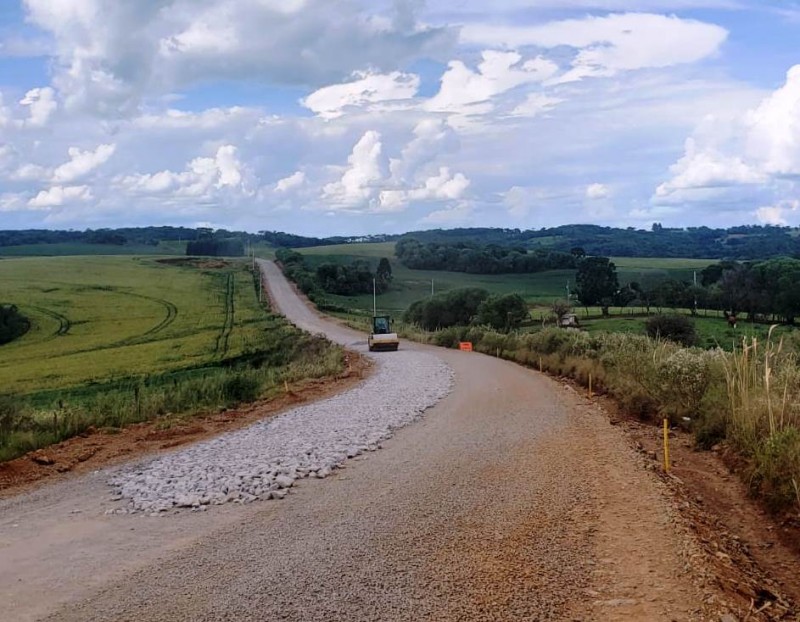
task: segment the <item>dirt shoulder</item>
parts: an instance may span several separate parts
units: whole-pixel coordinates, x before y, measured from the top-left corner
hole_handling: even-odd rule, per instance
[[[692,566],[702,569],[700,581],[707,587],[715,586],[728,602],[734,604],[741,620],[800,620],[800,517],[771,515],[754,499],[749,496],[746,486],[732,468],[735,463],[722,447],[713,452],[698,450],[690,433],[671,431],[670,438],[671,475],[663,474],[663,434],[660,428],[634,419],[623,414],[612,399],[600,396],[591,401],[614,425],[622,430],[632,446],[641,455],[643,468],[653,472],[662,482],[673,499],[680,524],[692,534],[698,548],[689,560]],[[584,395],[586,390],[562,378],[562,383]]]
[[[349,368],[341,375],[331,379],[312,379],[290,385],[287,391],[271,398],[231,409],[193,415],[170,416],[120,429],[95,430],[83,435],[4,463],[0,463],[0,500],[29,490],[39,485],[61,481],[71,477],[133,460],[150,454],[154,455],[248,426],[263,419],[276,416],[296,406],[323,399],[342,392],[359,383],[371,373],[372,362],[358,352],[348,351]]]

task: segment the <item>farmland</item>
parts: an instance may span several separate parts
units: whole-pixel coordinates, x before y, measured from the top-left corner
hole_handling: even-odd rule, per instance
[[[348,263],[355,259],[363,259],[375,264],[381,256],[390,259],[394,277],[392,289],[377,300],[381,310],[397,314],[403,311],[415,301],[430,295],[432,283],[436,292],[465,287],[481,287],[495,294],[518,293],[531,305],[546,306],[555,299],[565,297],[567,285],[574,287],[575,270],[557,270],[539,273],[492,275],[459,273],[442,271],[410,270],[398,262],[394,256],[394,242],[382,243],[341,245],[296,249],[306,256],[309,264],[315,266],[327,262]],[[621,284],[633,281],[644,282],[669,278],[680,279],[691,279],[695,270],[701,270],[710,264],[710,260],[685,259],[615,258]],[[372,296],[365,295],[353,297],[330,296],[331,302],[356,311],[366,311],[372,309]]]
[[[380,257],[390,258],[394,277],[391,289],[377,298],[378,310],[399,317],[414,301],[430,296],[432,283],[437,293],[456,288],[479,287],[496,294],[519,293],[531,307],[534,330],[551,315],[550,302],[565,297],[567,284],[574,288],[576,273],[572,270],[558,270],[529,274],[480,275],[440,271],[411,270],[403,266],[394,256],[394,242],[384,243],[340,245],[299,249],[312,268],[326,262],[348,263],[356,259],[366,260],[374,266]],[[669,279],[688,281],[713,261],[700,259],[660,258],[613,258],[621,285],[634,281],[644,284],[650,284]],[[694,320],[701,346],[731,349],[734,343],[740,344],[742,339],[754,337],[764,341],[769,330],[769,325],[740,322],[735,330],[729,327],[718,311],[701,311],[699,316]],[[590,332],[615,332],[645,334],[646,308],[628,307],[623,310],[614,308],[610,318],[600,318],[601,309],[577,307],[576,312],[584,329]],[[326,295],[326,300],[358,316],[372,314],[372,295],[348,296]],[[650,311],[676,312],[689,315],[689,309],[654,309]],[[779,336],[793,331],[788,327],[779,327],[775,334]]]
[[[263,345],[267,316],[258,305],[252,275],[240,264],[216,261],[197,266],[176,259],[164,263],[145,257],[98,257],[24,258],[0,260],[3,302],[14,303],[31,320],[32,328],[25,336],[3,347],[0,362],[0,386],[3,392],[24,394],[103,382],[127,376],[149,374],[199,366],[238,356]]]

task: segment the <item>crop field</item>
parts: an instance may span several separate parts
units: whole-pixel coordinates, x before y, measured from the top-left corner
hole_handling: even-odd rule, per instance
[[[264,330],[268,317],[258,304],[252,274],[245,269],[245,262],[208,261],[191,263],[181,258],[158,260],[152,257],[95,257],[24,258],[0,260],[0,302],[16,304],[33,325],[25,336],[0,348],[0,392],[24,394],[111,381],[119,378],[196,367],[234,357],[258,349],[267,334]]]
[[[561,270],[530,274],[480,275],[440,271],[411,270],[400,264],[394,256],[394,242],[379,243],[352,244],[296,249],[307,257],[308,265],[315,266],[326,262],[348,263],[356,259],[364,259],[375,265],[380,257],[386,257],[391,261],[394,279],[391,291],[378,297],[379,310],[395,314],[401,313],[415,301],[430,295],[432,286],[435,292],[464,287],[481,287],[495,294],[518,293],[532,306],[548,306],[554,299],[565,298],[568,284],[573,289],[575,284],[575,272],[571,270]],[[624,258],[614,258],[621,284],[633,281],[644,282],[669,278],[688,280],[694,277],[692,272],[701,270],[712,262],[708,260],[680,259]],[[348,297],[330,295],[330,302],[355,311],[367,311],[372,309],[372,295]]]
[[[155,246],[141,244],[137,245],[120,245],[72,243],[38,244],[11,246],[0,246],[0,257],[46,257],[96,255],[111,255],[115,256],[130,255],[185,255],[186,242],[162,242]]]

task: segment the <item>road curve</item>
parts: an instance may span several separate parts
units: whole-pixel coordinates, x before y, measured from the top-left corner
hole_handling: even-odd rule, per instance
[[[320,621],[519,620],[704,620],[704,594],[686,562],[693,552],[691,539],[676,528],[674,514],[657,480],[644,470],[618,430],[574,392],[540,374],[491,357],[402,344],[440,357],[455,370],[455,390],[416,424],[400,431],[380,452],[349,461],[346,468],[326,481],[303,481],[286,501],[223,508],[203,514],[151,519],[128,517],[52,517],[67,507],[55,488],[0,506],[0,620],[45,619],[63,621],[118,620]],[[304,304],[272,263],[263,264],[273,305],[302,327],[348,344],[364,341],[364,336],[321,318]],[[96,482],[73,484],[70,495],[85,494],[83,512],[89,512],[85,499],[98,494]],[[46,585],[54,586],[34,606],[24,603]],[[77,531],[57,529],[59,518]],[[52,559],[61,560],[69,570],[57,568]],[[14,582],[15,567],[23,578]]]

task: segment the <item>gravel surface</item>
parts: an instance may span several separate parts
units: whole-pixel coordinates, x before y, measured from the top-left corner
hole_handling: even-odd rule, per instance
[[[125,469],[114,475],[111,481],[118,499],[128,501],[127,506],[108,511],[120,514],[142,512],[156,514],[177,508],[192,508],[197,511],[229,502],[248,503],[256,500],[283,499],[297,479],[308,477],[325,478],[346,461],[365,452],[374,451],[398,429],[415,421],[428,409],[448,394],[453,384],[453,371],[438,358],[425,353],[408,351],[393,353],[378,360],[377,371],[358,387],[328,400],[295,409],[285,414],[158,459],[142,467]]]

